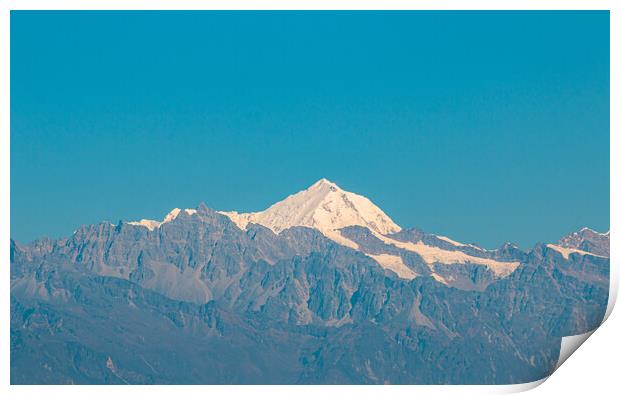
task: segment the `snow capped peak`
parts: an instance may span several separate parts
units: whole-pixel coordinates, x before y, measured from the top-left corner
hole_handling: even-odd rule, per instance
[[[602,233],[604,232],[599,232],[591,228],[587,227],[583,227],[583,228],[578,231],[579,232],[574,232],[574,234],[579,234],[588,233],[603,236],[608,236],[610,232],[609,231]]]
[[[469,263],[487,266],[497,277],[504,277],[510,274],[519,266],[519,262],[502,262],[467,254],[459,250],[445,250],[439,247],[427,245],[420,241],[416,243],[399,241],[391,238],[391,234],[401,231],[400,227],[391,220],[384,212],[365,197],[342,189],[334,183],[326,179],[321,179],[308,188],[290,196],[263,211],[254,213],[220,212],[228,217],[243,230],[250,223],[256,223],[269,228],[278,233],[290,227],[301,226],[313,228],[337,243],[363,252],[385,269],[395,272],[399,277],[407,279],[415,278],[418,274],[405,264],[401,256],[388,254],[373,254],[342,234],[339,229],[355,225],[367,228],[379,240],[392,247],[416,253],[430,266],[438,262],[446,264],[462,264]],[[439,239],[459,247],[471,247],[445,237],[439,237]],[[451,280],[441,279],[447,283]]]
[[[245,228],[248,223],[256,223],[267,227],[278,233],[285,229],[296,226],[302,226],[314,228],[328,236],[333,235],[336,230],[349,226],[357,225],[369,228],[381,234],[387,234],[397,232],[401,230],[386,214],[368,199],[360,195],[345,191],[329,180],[322,178],[307,189],[292,195],[261,212],[251,213],[221,212],[229,217],[241,228]]]
[[[182,210],[178,208],[175,208],[169,212],[161,222],[159,221],[148,219],[143,219],[139,221],[133,221],[127,223],[135,226],[143,226],[147,228],[147,229],[151,231],[160,227],[162,224],[173,221],[179,214]],[[188,215],[192,215],[196,213],[196,209],[183,209]]]
[[[588,227],[584,227],[577,231],[572,233],[564,237],[564,239],[578,239],[585,240],[589,239],[594,238],[608,237],[610,233],[609,231],[602,233]]]
[[[601,233],[587,227],[584,227],[578,231],[567,235],[558,241],[557,246],[567,249],[572,249],[576,251],[584,251],[588,253],[605,256],[609,256],[610,232]]]
[[[505,277],[517,268],[520,262],[504,262],[469,254],[461,249],[466,248],[482,249],[473,245],[460,243],[445,236],[434,236],[439,240],[457,247],[444,249],[439,246],[426,244],[422,241],[404,241],[394,238],[394,234],[401,231],[400,227],[378,207],[366,197],[344,190],[329,180],[322,178],[306,189],[291,195],[260,212],[244,213],[234,211],[218,213],[226,216],[241,229],[246,229],[249,223],[262,225],[277,233],[292,227],[306,227],[316,229],[328,238],[339,244],[358,250],[374,260],[383,268],[395,272],[399,277],[407,279],[415,278],[418,274],[403,261],[403,257],[398,254],[386,253],[374,253],[365,246],[344,235],[340,230],[352,226],[360,226],[368,229],[372,235],[390,247],[415,253],[433,270],[432,265],[439,262],[445,264],[474,264],[487,266],[497,277]],[[196,214],[196,210],[174,208],[162,221],[143,220],[129,224],[142,226],[153,231],[168,222],[175,221],[183,210],[189,215]],[[447,284],[452,282],[451,278],[444,278],[434,272],[434,276]]]
[[[325,178],[322,178],[308,188],[308,190],[315,190],[323,188],[327,188],[337,190],[341,190],[336,184],[330,181]]]

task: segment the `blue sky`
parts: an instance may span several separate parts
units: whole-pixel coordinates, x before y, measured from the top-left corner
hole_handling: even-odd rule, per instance
[[[173,207],[196,207],[201,201],[218,210],[258,211],[324,177],[346,189],[369,197],[403,227],[414,227],[492,248],[507,240],[526,247],[537,241],[552,241],[584,226],[607,231],[609,224],[609,13],[605,12],[15,12],[11,13],[11,236],[23,242],[42,236],[66,237],[80,224],[162,217]]]

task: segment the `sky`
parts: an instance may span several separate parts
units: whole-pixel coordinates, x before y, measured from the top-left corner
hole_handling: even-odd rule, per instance
[[[259,211],[325,177],[342,188],[368,197],[398,224],[493,248],[508,240],[526,248],[539,241],[550,242],[585,226],[605,232],[609,227],[609,13],[603,12],[51,12],[11,11],[11,237],[23,243],[41,237],[68,237],[82,224],[146,218],[161,219],[174,207],[196,207],[201,201],[216,210]]]

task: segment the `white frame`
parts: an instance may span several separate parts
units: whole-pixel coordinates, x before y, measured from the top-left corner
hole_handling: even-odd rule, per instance
[[[620,168],[618,114],[619,71],[618,52],[620,2],[609,0],[570,0],[564,1],[542,0],[464,0],[414,1],[391,0],[376,1],[362,0],[299,0],[295,1],[271,0],[232,0],[228,1],[170,0],[88,0],[84,1],[68,0],[0,0],[0,133],[1,143],[0,167],[2,208],[6,218],[10,208],[10,10],[243,10],[337,10],[341,9],[364,10],[598,10],[610,10],[610,89],[610,152],[611,166],[610,194],[611,210],[610,227],[613,233],[620,228],[620,213],[618,209],[620,178]],[[56,394],[106,394],[112,391],[137,394],[163,394],[176,393],[201,394],[208,392],[236,394],[248,391],[266,395],[295,393],[313,395],[318,391],[330,393],[352,393],[359,395],[371,393],[406,394],[417,391],[425,394],[466,393],[478,394],[519,392],[538,386],[543,380],[527,384],[478,386],[230,386],[142,386],[127,386],[119,387],[106,385],[96,386],[10,386],[10,333],[9,329],[10,313],[10,266],[8,254],[8,246],[10,238],[10,213],[0,227],[0,239],[6,246],[4,259],[0,266],[0,276],[3,280],[1,313],[7,320],[0,328],[0,351],[2,368],[0,372],[1,388],[13,393],[34,394],[44,392],[49,395]],[[581,363],[582,368],[598,368],[592,364],[617,365],[616,354],[619,342],[615,332],[607,330],[606,344],[610,345],[611,353],[599,348],[597,360],[591,364]],[[617,298],[618,284],[618,269],[616,259],[619,244],[616,238],[611,239],[611,267],[610,298],[605,320],[609,316]],[[565,375],[568,386],[554,380],[555,390],[571,393],[576,390]],[[609,376],[608,385],[617,387],[618,380]],[[587,371],[581,374],[587,376]]]

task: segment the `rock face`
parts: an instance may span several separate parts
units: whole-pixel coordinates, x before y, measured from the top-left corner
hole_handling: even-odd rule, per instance
[[[352,208],[316,207],[296,222],[269,220],[245,223],[201,205],[195,210],[177,210],[169,220],[143,223],[96,224],[79,228],[71,238],[58,240],[41,239],[24,246],[11,240],[11,380],[12,384],[60,383],[101,384],[226,384],[235,383],[314,384],[496,384],[530,382],[546,376],[554,369],[559,353],[561,337],[585,332],[599,325],[605,312],[609,285],[609,260],[603,240],[590,235],[581,242],[560,242],[560,247],[583,251],[566,256],[550,245],[540,244],[528,252],[509,245],[493,251],[415,230],[402,230],[386,216],[371,222],[365,212],[332,226],[315,219],[320,226],[302,225],[320,210],[343,213]],[[325,188],[337,202],[342,191],[322,181],[310,188]]]

